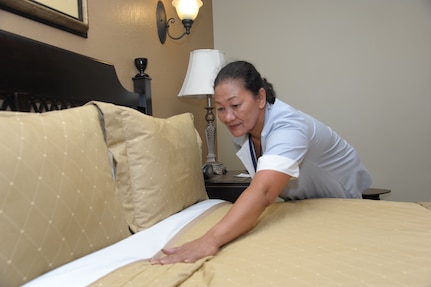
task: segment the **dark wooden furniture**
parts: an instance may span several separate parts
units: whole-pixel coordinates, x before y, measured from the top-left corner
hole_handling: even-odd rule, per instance
[[[91,100],[108,102],[139,109],[139,105],[141,94],[128,91],[119,82],[114,66],[108,63],[59,48],[14,34],[0,30],[0,110],[25,111],[43,112],[44,111],[60,109],[81,105]]]
[[[387,194],[391,192],[392,191],[388,189],[372,188],[368,188],[367,190],[363,192],[363,196],[362,194],[363,199],[380,200],[380,195]]]
[[[148,76],[137,76],[133,77],[134,88],[134,92],[138,94],[139,95],[139,99],[138,110],[139,110],[144,113],[150,115],[152,115],[152,109],[151,88],[151,78]]]
[[[249,185],[252,179],[248,177],[237,177],[236,175],[247,172],[243,171],[237,170],[232,170],[222,175],[215,175],[209,179],[205,180],[205,185],[209,198],[226,200],[231,202],[235,202],[240,195]],[[387,189],[372,188],[368,188],[363,194],[363,199],[380,200],[380,195],[387,194],[392,191]]]
[[[148,74],[144,73],[148,63],[148,58],[135,58],[134,63],[135,61],[135,66],[139,72],[133,78],[134,92],[139,94],[139,100],[138,109],[145,114],[152,115],[152,110],[151,87],[151,78]]]
[[[245,171],[235,170],[228,170],[225,174],[219,175],[215,175],[210,178],[205,180],[205,185],[209,198],[219,199],[223,199],[231,202],[235,202],[240,195],[249,185],[251,181],[251,177],[237,177],[236,175],[242,173],[246,173]]]

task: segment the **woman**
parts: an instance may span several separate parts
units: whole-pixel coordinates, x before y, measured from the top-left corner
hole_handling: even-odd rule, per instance
[[[218,118],[229,130],[233,136],[234,143],[238,149],[237,154],[253,178],[250,185],[239,197],[225,217],[200,238],[178,247],[164,249],[165,257],[151,261],[155,264],[166,264],[178,262],[194,262],[203,257],[216,254],[220,247],[248,231],[254,226],[262,212],[278,197],[288,200],[326,197],[361,198],[361,193],[371,185],[371,179],[353,147],[331,129],[310,116],[297,110],[277,99],[270,83],[263,79],[253,65],[244,61],[236,61],[225,66],[218,74],[214,82],[215,102]]]

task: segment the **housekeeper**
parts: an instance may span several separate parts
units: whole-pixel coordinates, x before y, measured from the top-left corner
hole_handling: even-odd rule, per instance
[[[264,79],[251,63],[243,61],[235,61],[222,68],[214,81],[215,103],[218,118],[229,130],[233,136],[234,143],[238,150],[237,154],[253,178],[250,185],[239,197],[225,217],[200,238],[178,247],[162,250],[167,256],[151,261],[155,264],[166,264],[178,262],[194,262],[203,257],[216,254],[220,247],[253,228],[262,212],[278,197],[288,200],[331,197],[346,198],[362,198],[362,192],[371,185],[371,177],[361,162],[355,149],[328,126],[276,98],[272,85]]]

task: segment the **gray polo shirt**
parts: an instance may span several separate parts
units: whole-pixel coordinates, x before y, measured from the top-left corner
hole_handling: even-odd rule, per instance
[[[234,137],[233,141],[238,150],[237,154],[253,178],[255,173],[261,170],[274,170],[288,174],[293,178],[279,196],[288,200],[325,197],[362,198],[362,192],[371,185],[371,178],[368,172],[361,162],[355,149],[345,140],[329,127],[309,115],[297,110],[277,98],[275,103],[266,105],[265,121],[261,136],[262,154],[257,161],[256,169],[253,163],[253,157],[248,135],[240,137]]]

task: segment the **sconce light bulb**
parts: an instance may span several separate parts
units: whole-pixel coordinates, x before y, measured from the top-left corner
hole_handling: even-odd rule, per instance
[[[171,4],[175,7],[179,18],[182,20],[188,19],[189,20],[194,20],[197,16],[200,8],[203,4],[201,0],[173,0]]]

